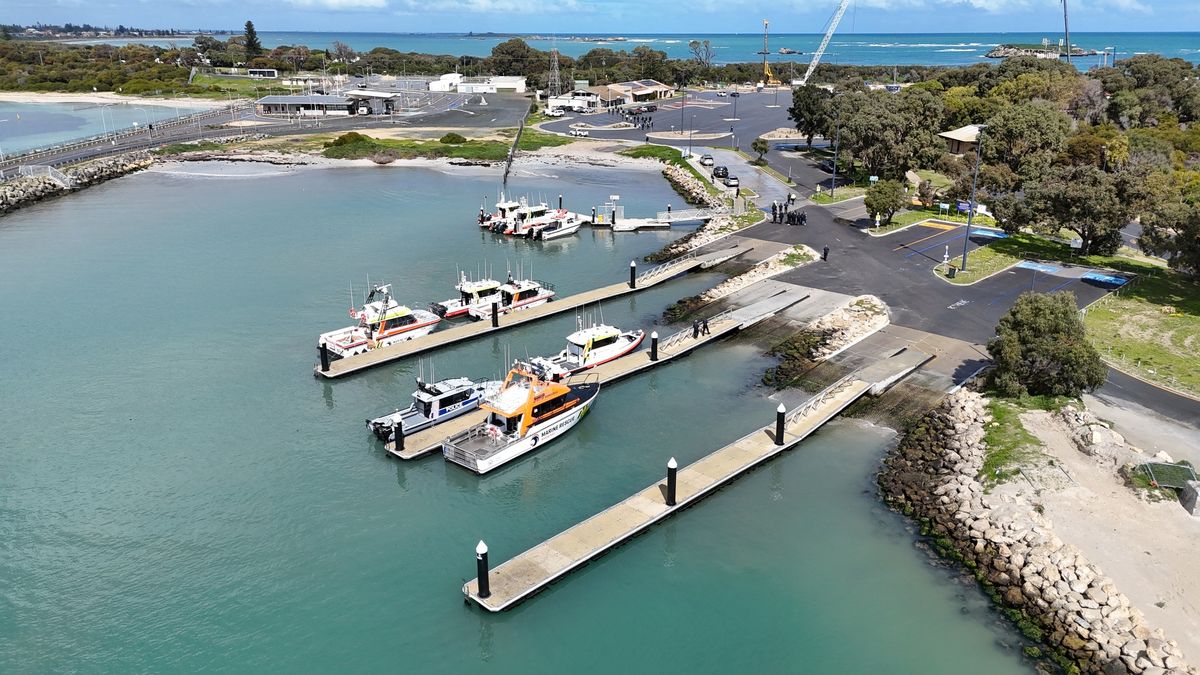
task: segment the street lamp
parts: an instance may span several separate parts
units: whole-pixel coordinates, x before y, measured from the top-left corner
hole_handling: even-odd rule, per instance
[[[968,213],[960,271],[965,272],[967,268],[968,249],[970,241],[971,228],[976,205],[975,201],[978,175],[980,169],[984,136],[984,131],[988,125],[978,125],[979,132],[976,145],[976,163],[973,175],[972,185],[970,199],[968,206]]]
[[[832,200],[835,194],[836,186],[837,172],[840,148],[840,107],[835,121],[835,143],[833,161],[832,180],[830,190],[830,199]]]
[[[694,119],[695,115],[693,113],[689,120],[689,126],[688,149],[687,156],[691,158],[692,152],[692,143],[694,128]]]
[[[148,113],[145,109],[134,105],[134,109],[140,110],[143,114],[146,125],[149,135],[149,139],[153,140],[153,129],[150,123]]]

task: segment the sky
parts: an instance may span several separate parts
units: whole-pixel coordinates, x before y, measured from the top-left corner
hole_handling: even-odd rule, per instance
[[[160,28],[237,29],[250,18],[261,31],[418,32],[611,33],[756,33],[764,18],[771,20],[772,33],[820,33],[837,5],[837,0],[6,0],[0,21],[20,24],[68,22]],[[839,29],[840,33],[1044,31],[1062,25],[1060,0],[854,0]],[[1200,0],[1070,0],[1071,31],[1200,31]]]

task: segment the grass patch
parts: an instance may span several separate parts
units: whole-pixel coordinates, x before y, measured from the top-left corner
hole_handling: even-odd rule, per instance
[[[1145,491],[1147,498],[1152,501],[1159,501],[1178,500],[1178,495],[1175,490],[1157,485],[1152,479],[1143,465],[1138,465],[1132,469],[1126,478],[1130,486],[1136,489]]]
[[[1088,308],[1084,321],[1088,336],[1103,356],[1124,369],[1130,370],[1147,379],[1200,396],[1200,360],[1196,356],[1200,351],[1200,285],[1175,272],[1147,265],[1142,278]],[[1174,313],[1164,313],[1164,307],[1174,308]]]
[[[1118,256],[1092,255],[1077,255],[1069,245],[1028,233],[1015,233],[1006,238],[994,240],[987,245],[974,250],[969,255],[967,272],[959,271],[956,278],[946,280],[958,284],[969,283],[998,272],[1025,259],[1070,263],[1111,269],[1134,274],[1149,274],[1161,268],[1151,262]],[[960,259],[952,259],[951,265],[958,268],[961,263]]]
[[[152,151],[152,154],[163,156],[175,155],[189,152],[208,151],[222,151],[228,149],[227,145],[210,141],[201,141],[196,143],[180,143],[167,145]]]
[[[831,204],[836,203],[865,195],[868,188],[865,186],[859,186],[852,185],[837,187],[832,198],[827,190],[814,194],[810,198],[814,203],[821,204]]]
[[[323,155],[330,158],[343,159],[377,158],[382,157],[395,159],[420,157],[465,159],[483,161],[502,161],[507,158],[510,146],[507,141],[465,139],[462,143],[451,144],[440,141],[426,141],[406,139],[379,139],[354,132],[349,132],[326,144]],[[532,150],[563,145],[574,142],[569,138],[526,129],[517,148],[521,150]]]
[[[734,215],[732,218],[735,228],[739,230],[759,223],[766,219],[765,213],[756,208],[752,208],[741,214]]]
[[[1018,465],[1032,456],[1035,448],[1040,447],[1037,438],[1027,431],[1019,419],[1019,415],[1025,408],[1017,401],[991,396],[987,406],[994,420],[986,426],[984,439],[987,449],[980,475],[980,481],[986,485],[993,485],[1007,480],[1019,474]]]
[[[652,159],[684,168],[703,183],[710,195],[719,195],[723,192],[713,184],[710,179],[704,176],[693,166],[684,159],[680,150],[667,146],[647,144],[621,150],[617,154],[633,158]]]
[[[929,181],[936,192],[951,186],[955,182],[949,177],[936,171],[928,169],[920,169],[915,171],[922,181]]]
[[[790,267],[794,267],[806,262],[812,261],[814,257],[806,248],[799,246],[794,246],[791,250],[784,254],[780,259],[781,263]]]
[[[893,217],[891,223],[881,223],[879,228],[872,227],[871,231],[878,234],[887,233],[927,220],[935,220],[965,224],[967,220],[965,214],[952,213],[944,214],[937,209],[913,208],[898,212]],[[978,214],[972,220],[972,226],[989,227],[994,227],[996,223],[995,219],[989,216]]]
[[[301,86],[289,87],[277,84],[271,84],[268,80],[244,78],[228,78],[198,73],[192,81],[189,91],[195,91],[201,96],[213,98],[222,98],[228,91],[242,96],[256,98],[271,94],[288,94],[303,90]]]

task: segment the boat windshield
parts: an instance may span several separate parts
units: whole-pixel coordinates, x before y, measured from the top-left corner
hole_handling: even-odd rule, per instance
[[[511,417],[506,417],[494,412],[489,415],[488,423],[501,429],[504,434],[511,434],[516,432],[519,426],[521,415],[515,415]]]
[[[577,357],[582,356],[584,348],[581,346],[573,342],[568,342],[567,347],[567,351],[569,355]]]
[[[430,419],[432,416],[432,402],[427,400],[417,400],[417,407],[420,414],[423,418]]]

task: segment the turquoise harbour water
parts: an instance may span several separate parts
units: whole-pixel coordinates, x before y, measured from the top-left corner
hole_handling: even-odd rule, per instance
[[[570,435],[483,479],[433,457],[405,464],[387,457],[362,424],[408,396],[418,365],[411,360],[331,383],[312,377],[317,333],[346,323],[348,283],[387,278],[413,304],[449,297],[455,263],[529,264],[566,294],[624,278],[629,260],[661,247],[667,233],[617,236],[599,230],[545,245],[504,241],[472,226],[478,199],[495,191],[495,173],[464,176],[389,167],[277,172],[273,167],[186,168],[212,177],[146,172],[0,218],[0,425],[0,672],[257,670],[310,672],[399,670],[414,673],[701,672],[1027,673],[1013,631],[998,621],[977,589],[930,565],[902,519],[879,505],[872,476],[894,433],[857,422],[836,422],[804,444],[503,615],[489,615],[464,604],[459,587],[474,574],[473,546],[485,537],[497,564],[656,480],[670,455],[687,464],[772,418],[775,403],[756,381],[769,362],[754,345],[729,340],[602,391],[595,408]],[[568,206],[582,210],[618,192],[630,215],[646,215],[674,197],[655,173],[550,167],[516,176],[515,192],[567,194]],[[555,351],[575,320],[565,315],[434,353],[438,376],[497,372],[504,356]],[[718,273],[688,275],[603,307],[609,323],[650,327],[667,303],[720,281]]]
[[[0,152],[5,155],[44,148],[72,140],[101,136],[108,133],[128,131],[160,120],[188,114],[196,109],[140,104],[101,105],[80,103],[17,103],[0,101]]]
[[[1056,28],[1041,32],[1015,33],[856,33],[848,30],[836,32],[822,61],[828,63],[864,65],[964,65],[992,60],[983,57],[993,46],[1006,43],[1041,44],[1044,37],[1054,46],[1063,35]],[[494,46],[510,36],[448,34],[293,32],[259,31],[264,48],[303,44],[313,48],[329,49],[334,41],[342,41],[357,51],[368,51],[378,46],[405,52],[476,56],[488,56]],[[671,58],[690,58],[688,43],[691,39],[709,40],[715,49],[717,63],[752,62],[761,60],[762,33],[735,34],[633,34],[575,35],[592,39],[583,40],[560,34],[557,39],[528,39],[530,46],[547,51],[554,45],[566,56],[577,57],[594,48],[630,50],[643,45],[666,52]],[[1111,46],[1119,59],[1142,53],[1155,53],[1200,63],[1200,32],[1071,32],[1073,45],[1099,51]],[[817,33],[782,33],[770,35],[770,50],[775,53],[782,46],[805,53],[801,55],[771,55],[771,61],[791,61],[807,65],[823,36]],[[144,40],[93,41],[117,44],[140,42],[166,47],[190,44],[191,40]],[[1080,57],[1074,62],[1084,69],[1097,65],[1100,57]],[[597,41],[606,37],[625,37],[625,41]]]

